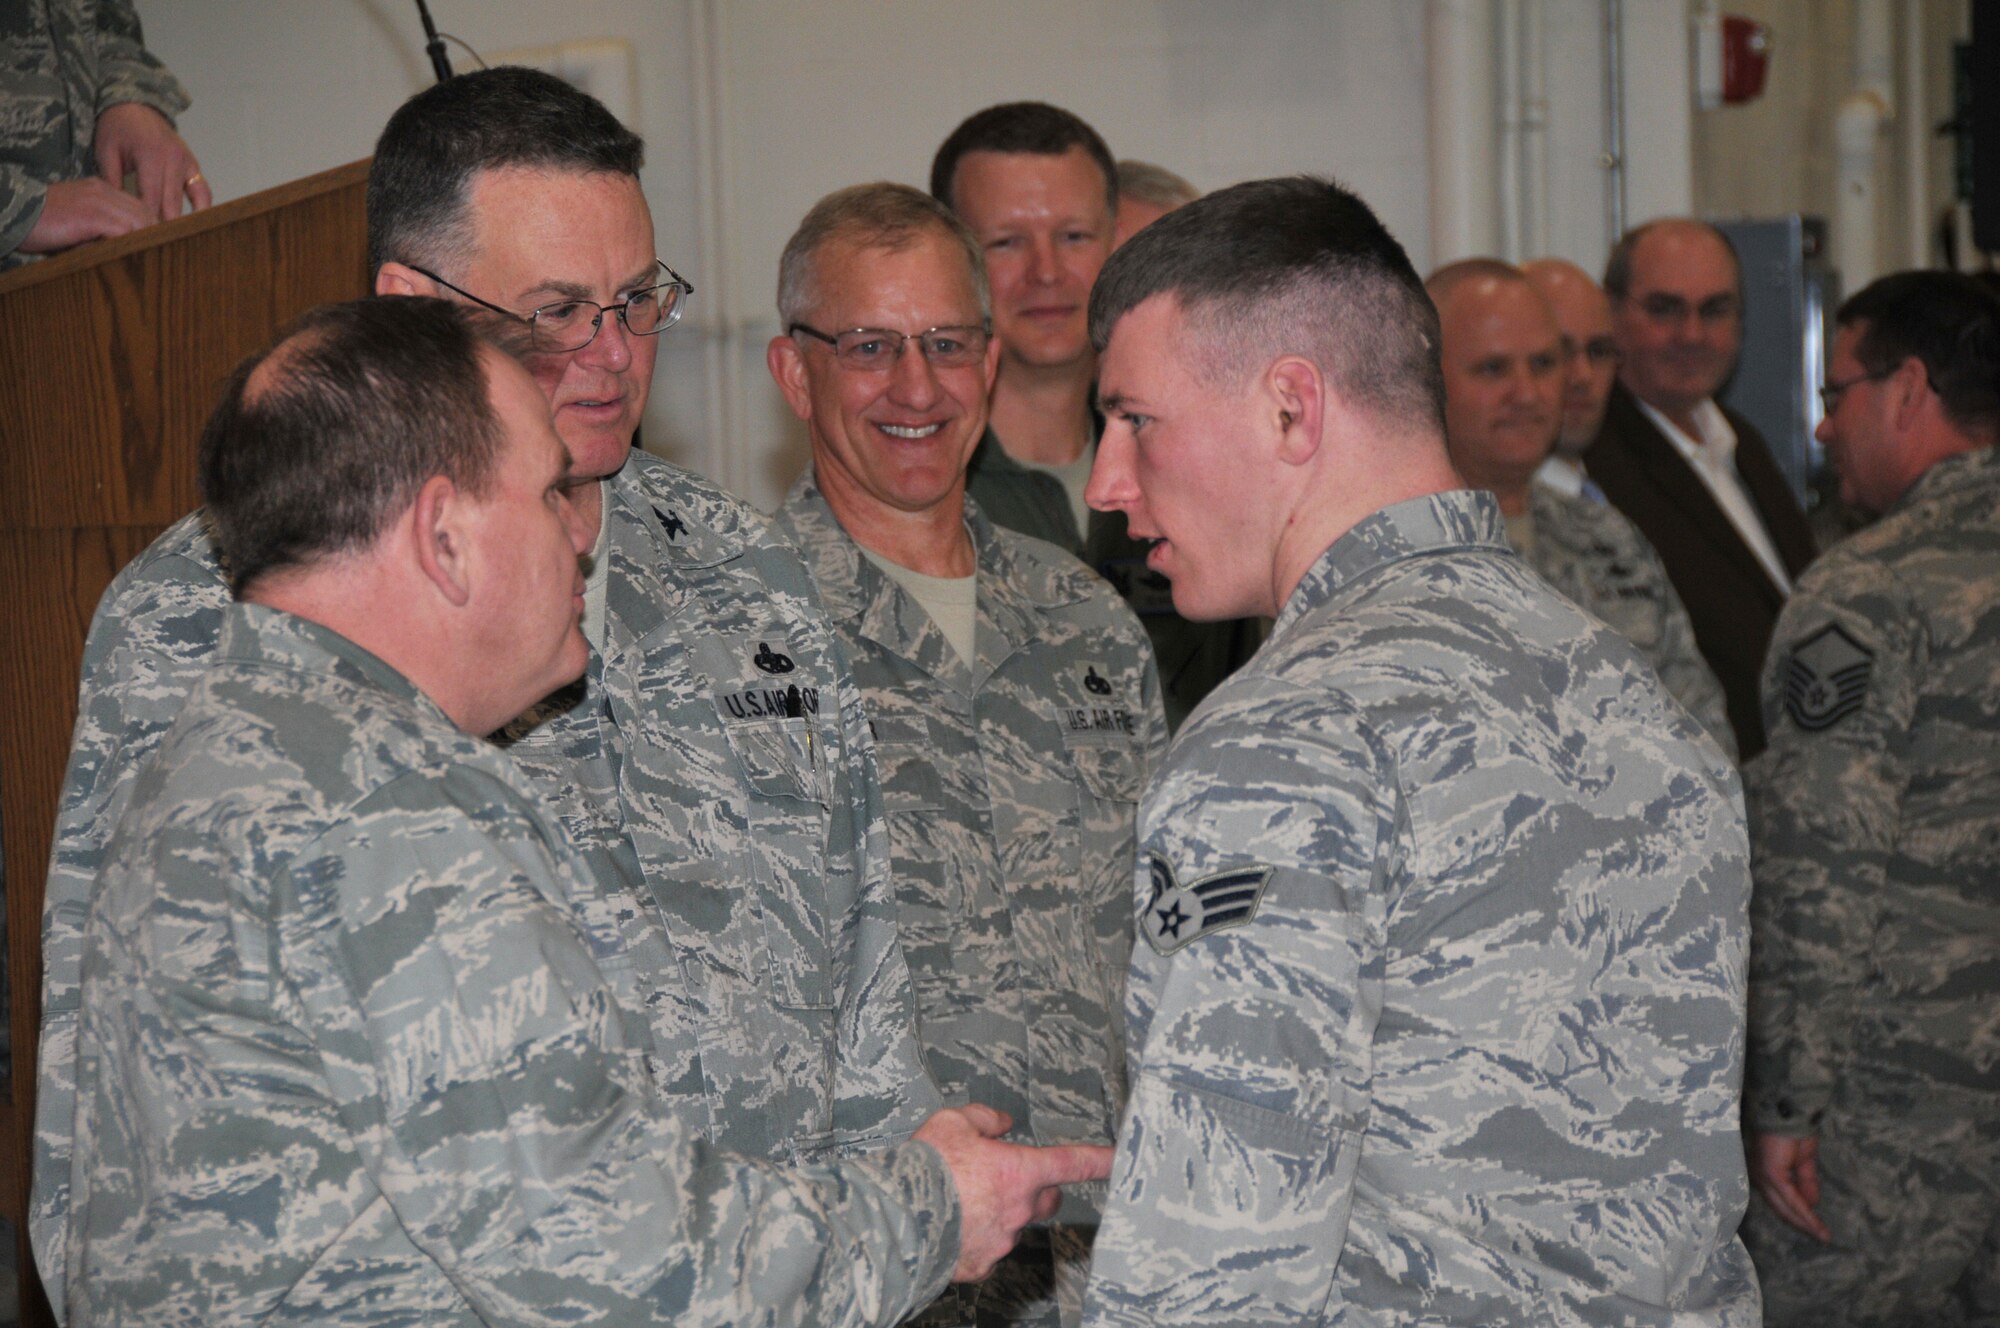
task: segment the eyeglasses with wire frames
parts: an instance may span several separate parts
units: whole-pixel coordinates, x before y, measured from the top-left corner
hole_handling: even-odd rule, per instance
[[[899,360],[907,342],[916,341],[924,358],[934,368],[963,368],[981,363],[992,337],[990,325],[944,325],[909,334],[887,329],[857,328],[830,334],[796,321],[787,327],[787,335],[805,334],[832,346],[837,361],[847,368],[871,372],[889,372]]]
[[[507,318],[530,325],[532,349],[551,354],[580,350],[596,339],[606,314],[615,314],[630,334],[641,337],[656,336],[678,321],[684,311],[685,301],[695,288],[664,262],[655,259],[655,267],[667,280],[633,291],[617,304],[603,305],[584,299],[567,299],[537,307],[525,316],[475,295],[424,268],[411,265],[411,269],[472,302]]]
[[[1866,373],[1838,383],[1828,383],[1818,389],[1824,416],[1831,416],[1836,412],[1840,402],[1849,390],[1864,383],[1883,380],[1892,375],[1896,370],[1891,369],[1878,372]]]

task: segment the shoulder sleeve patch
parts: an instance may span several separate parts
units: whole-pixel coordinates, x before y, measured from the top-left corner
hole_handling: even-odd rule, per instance
[[[1151,888],[1140,921],[1139,932],[1158,955],[1169,955],[1205,934],[1250,922],[1276,869],[1262,865],[1225,869],[1183,885],[1177,881],[1172,865],[1157,854],[1148,854]]]
[[[1871,678],[1874,655],[1836,624],[1828,625],[1793,649],[1784,678],[1784,704],[1787,713],[1799,729],[1810,732],[1828,729],[1862,707]]]

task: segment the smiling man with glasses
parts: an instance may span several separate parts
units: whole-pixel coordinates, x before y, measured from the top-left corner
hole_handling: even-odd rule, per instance
[[[789,494],[776,524],[802,548],[865,695],[877,737],[903,946],[916,984],[926,1062],[949,1100],[986,1102],[1008,1110],[1020,1141],[1110,1143],[1125,1093],[1119,999],[1132,941],[1131,891],[1137,794],[1166,744],[1160,684],[1144,629],[1111,587],[1068,553],[994,524],[965,494],[967,463],[983,432],[1000,347],[988,331],[989,298],[977,241],[940,202],[902,185],[872,183],[831,194],[809,212],[782,256],[778,308],[787,332],[769,343],[767,362],[790,406],[809,426],[813,464]],[[924,1326],[1075,1322],[1096,1206],[1078,1201],[1002,1263],[989,1285],[946,1296],[921,1319]]]
[[[368,212],[377,294],[439,297],[496,310],[530,328],[526,367],[547,400],[575,482],[567,491],[587,561],[582,628],[591,650],[585,675],[506,726],[499,738],[615,904],[584,921],[630,957],[635,995],[654,1038],[626,1088],[647,1091],[699,1141],[691,1186],[716,1173],[706,1148],[805,1167],[857,1153],[852,1183],[831,1190],[840,1268],[759,1202],[711,1214],[709,1259],[780,1321],[889,1323],[935,1295],[949,1276],[983,1273],[1036,1204],[1053,1207],[1051,1160],[991,1140],[1005,1125],[988,1113],[942,1112],[920,1059],[908,973],[897,940],[880,800],[859,693],[799,559],[744,502],[631,445],[648,399],[659,332],[678,315],[688,286],[657,260],[653,222],[638,180],[643,144],[598,102],[545,73],[506,67],[459,76],[416,95],[389,119],[370,170]],[[74,751],[63,791],[50,882],[33,1224],[39,1265],[58,1296],[70,1175],[70,1123],[82,927],[110,828],[212,652],[230,594],[204,512],[173,526],[106,590],[87,644]],[[920,1128],[930,1148],[894,1148]],[[471,1150],[506,1148],[498,1129]]]
[[[1612,330],[1621,360],[1600,433],[1583,456],[1588,475],[1657,549],[1690,614],[1699,646],[1723,687],[1739,751],[1746,760],[1764,747],[1756,683],[1772,625],[1794,578],[1814,556],[1813,539],[1791,489],[1755,427],[1714,399],[1735,366],[1742,339],[1741,282],[1737,259],[1726,238],[1709,225],[1688,219],[1662,219],[1637,227],[1613,248],[1602,283],[1611,300]]]

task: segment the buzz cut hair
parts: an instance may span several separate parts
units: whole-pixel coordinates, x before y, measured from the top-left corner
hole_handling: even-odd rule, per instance
[[[432,269],[454,267],[468,257],[474,236],[469,201],[474,180],[483,171],[505,168],[557,169],[637,177],[644,161],[643,142],[596,99],[551,74],[519,66],[502,66],[458,75],[415,94],[392,114],[377,142],[367,184],[366,205],[371,271],[390,261]]]
[[[1331,180],[1303,175],[1242,183],[1208,195],[1153,222],[1112,254],[1098,277],[1090,302],[1090,337],[1101,354],[1120,319],[1156,294],[1175,298],[1194,341],[1188,361],[1209,384],[1234,384],[1285,354],[1298,354],[1313,360],[1345,399],[1397,430],[1443,437],[1444,397],[1438,315],[1403,248],[1359,197]]]
[[[477,308],[428,297],[373,297],[309,310],[272,347],[245,360],[232,375],[199,440],[199,486],[233,592],[238,596],[263,576],[368,548],[433,476],[442,475],[476,497],[489,491],[503,444],[501,425],[491,404],[486,352],[518,359],[527,351],[526,330]]]
[[[1052,156],[1060,156],[1080,146],[1100,169],[1105,181],[1107,209],[1115,215],[1118,192],[1118,166],[1103,138],[1085,121],[1068,111],[1040,101],[1019,101],[990,106],[970,116],[952,131],[935,154],[930,173],[930,194],[946,206],[956,209],[954,191],[956,169],[964,156],[975,151]]]
[[[818,299],[818,260],[822,252],[836,243],[900,253],[928,233],[948,238],[965,257],[969,276],[976,292],[982,325],[991,325],[991,296],[981,246],[968,227],[944,204],[910,185],[890,182],[876,182],[843,188],[824,197],[810,209],[784,247],[780,258],[777,304],[781,325],[787,329],[809,316]]]

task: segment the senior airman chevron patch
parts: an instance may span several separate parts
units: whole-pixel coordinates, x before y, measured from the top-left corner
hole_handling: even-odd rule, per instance
[[[1158,854],[1148,854],[1151,879],[1150,897],[1140,920],[1140,931],[1154,951],[1165,956],[1210,932],[1242,924],[1252,918],[1275,869],[1266,865],[1226,869],[1183,885],[1177,882],[1172,866]]]

